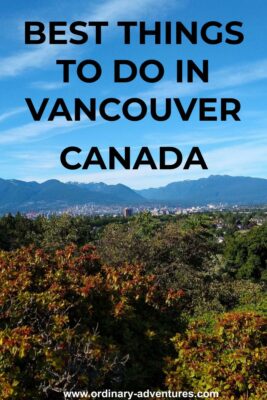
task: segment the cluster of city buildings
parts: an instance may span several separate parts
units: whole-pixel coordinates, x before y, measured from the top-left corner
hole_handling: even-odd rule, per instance
[[[221,204],[218,205],[210,204],[203,206],[182,207],[168,206],[143,205],[137,206],[130,206],[126,207],[122,205],[102,205],[89,203],[85,204],[65,207],[56,210],[52,209],[33,211],[24,214],[29,218],[35,218],[39,215],[43,215],[47,217],[54,215],[61,215],[66,213],[72,216],[100,216],[98,217],[112,216],[116,217],[120,216],[129,217],[144,212],[150,212],[152,216],[177,215],[182,215],[207,212],[231,210],[236,211],[244,209],[244,207],[236,206],[229,206]]]

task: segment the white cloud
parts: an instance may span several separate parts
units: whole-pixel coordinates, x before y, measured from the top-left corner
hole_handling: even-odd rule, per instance
[[[69,132],[73,130],[79,129],[87,127],[92,127],[96,125],[96,122],[90,124],[84,120],[79,121],[81,122],[58,120],[56,121],[32,122],[21,126],[5,130],[0,133],[0,144],[10,144],[18,142],[23,142],[41,137],[43,138],[46,137],[46,134],[54,132],[58,134],[68,131]]]
[[[250,142],[233,146],[229,146],[207,152],[205,156],[210,169],[214,173],[219,174],[246,175],[261,176],[266,169],[267,140],[263,140],[255,143]]]
[[[49,61],[53,59],[59,51],[58,46],[49,46],[44,44],[40,47],[34,50],[26,51],[16,54],[0,59],[0,78],[13,77],[22,74],[26,70],[30,70],[33,68],[44,68],[48,65]]]
[[[162,12],[165,7],[169,9],[172,4],[177,4],[177,0],[157,0],[157,3],[153,0],[108,0],[103,2],[88,14],[81,15],[79,19],[86,21],[108,20],[108,21],[113,22],[120,18],[127,19],[137,18],[143,16],[147,18],[149,14],[155,15]],[[12,55],[0,59],[0,78],[14,77],[21,74],[25,71],[35,68],[45,68],[51,60],[55,58],[58,53],[62,54],[63,47],[69,51],[71,47],[56,45],[51,46],[45,43],[32,50],[28,50]],[[179,0],[177,5],[183,4],[185,0]]]
[[[222,69],[215,73],[212,77],[212,85],[214,89],[221,88],[234,87],[247,84],[256,81],[262,80],[267,78],[267,59],[263,59],[258,61],[245,64],[240,64],[227,68]]]
[[[5,112],[0,115],[0,122],[3,122],[7,120],[12,118],[13,117],[26,111],[26,107],[19,107],[12,110]]]
[[[31,86],[36,89],[43,90],[57,90],[61,89],[65,87],[65,84],[62,82],[53,82],[37,81],[39,82],[34,82]]]
[[[31,171],[33,163],[36,165],[36,170],[41,170],[54,169],[59,166],[60,162],[59,161],[59,154],[48,152],[50,151],[44,151],[42,152],[42,156],[41,158],[39,152],[26,152],[28,153],[22,152],[12,153],[8,156],[16,160],[20,160],[20,164],[23,169],[25,174],[25,170]]]
[[[90,19],[94,21],[101,20],[106,20],[112,22],[122,18],[126,20],[133,20],[133,18],[137,18],[143,16],[155,15],[155,14],[162,13],[164,9],[169,8],[175,4],[176,6],[182,5],[185,1],[177,0],[159,0],[156,2],[153,0],[109,0],[104,2],[103,2],[97,6],[94,12],[90,15]]]
[[[193,85],[189,83],[178,83],[172,80],[164,81],[158,83],[150,90],[139,93],[139,96],[146,99],[151,97],[155,97],[159,99],[162,99],[166,97],[180,97],[196,95],[201,92],[236,87],[267,79],[267,59],[263,59],[245,64],[239,64],[210,73],[209,82],[210,83],[196,82]]]

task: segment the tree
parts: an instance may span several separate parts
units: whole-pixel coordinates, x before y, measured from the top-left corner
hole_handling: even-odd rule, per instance
[[[196,321],[191,324],[184,335],[178,334],[173,339],[177,355],[175,359],[168,359],[166,370],[166,384],[170,390],[207,391],[218,391],[220,398],[227,400],[238,399],[243,400],[247,399],[262,400],[267,392],[267,376],[266,371],[267,359],[266,336],[267,318],[261,316],[254,313],[241,313],[235,312],[220,316],[212,328],[204,321]]]
[[[95,249],[90,246],[78,248],[72,244],[63,249],[46,251],[33,248],[24,248],[11,252],[1,252],[0,257],[0,341],[1,345],[0,366],[0,395],[2,399],[22,400],[43,398],[46,393],[50,399],[62,399],[62,391],[84,388],[88,390],[99,390],[107,388],[131,390],[141,390],[158,386],[163,380],[163,370],[164,356],[171,353],[170,338],[176,332],[183,291],[177,290],[159,290],[155,276],[145,273],[142,266],[127,264],[117,269],[101,264]]]
[[[237,233],[228,239],[226,243],[224,255],[225,267],[226,272],[235,277],[256,280],[264,279],[267,262],[267,223],[262,226],[258,226],[245,233]]]

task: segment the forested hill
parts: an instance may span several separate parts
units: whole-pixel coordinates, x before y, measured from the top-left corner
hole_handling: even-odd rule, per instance
[[[104,204],[119,204],[123,205],[143,203],[147,201],[131,189],[126,186],[120,184],[116,185],[107,185],[103,183],[97,184],[89,184],[63,183],[57,180],[49,180],[43,183],[31,182],[26,182],[18,180],[6,180],[0,179],[0,213],[7,212],[34,210],[44,209],[48,208],[57,210],[56,209],[69,206],[89,203]]]
[[[204,178],[197,180],[189,180],[171,183],[164,187],[147,189],[138,191],[138,193],[148,200],[178,204],[184,206],[205,205],[210,203],[214,204],[243,205],[254,205],[267,204],[267,179],[244,177],[221,176],[215,175],[208,178]]]

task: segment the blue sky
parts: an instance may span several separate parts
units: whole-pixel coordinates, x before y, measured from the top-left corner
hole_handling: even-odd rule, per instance
[[[203,0],[104,0],[100,1],[70,0],[29,0],[25,2],[1,2],[0,77],[0,142],[1,148],[0,177],[5,178],[42,181],[53,178],[68,181],[123,183],[135,188],[140,188],[163,185],[173,181],[201,178],[214,174],[242,175],[266,178],[267,155],[267,26],[266,22],[267,4],[264,0],[239,0],[225,1]],[[181,122],[174,112],[170,120],[160,123],[147,118],[137,123],[122,119],[114,124],[99,119],[96,123],[88,121],[69,123],[59,119],[54,122],[34,122],[25,104],[25,97],[31,97],[37,105],[43,97],[50,97],[51,101],[63,96],[71,109],[73,97],[80,97],[85,101],[92,96],[100,100],[109,97],[128,98],[136,97],[151,98],[179,97],[186,102],[192,97],[235,97],[242,103],[241,122],[200,122],[195,118],[189,122]],[[149,146],[156,159],[159,146],[174,146],[180,148],[186,157],[192,146],[199,146],[209,167],[207,172],[196,166],[187,171],[181,169],[165,171],[143,167],[136,171],[120,169],[113,171],[102,171],[98,166],[86,171],[68,171],[61,166],[59,158],[61,151],[70,144],[84,149],[81,161],[86,157],[86,150],[93,146],[99,146],[106,160],[108,147],[113,146],[120,148],[131,145],[133,157],[137,155],[139,147]],[[196,46],[190,44],[158,46],[149,41],[147,45],[139,46],[135,43],[129,46],[123,46],[121,32],[116,26],[116,22],[122,20],[143,20],[152,26],[154,21],[180,21],[187,24],[194,19],[200,24],[212,20],[217,20],[223,23],[234,20],[242,21],[245,40],[241,45],[233,46],[224,44],[211,46],[201,42]],[[110,26],[104,33],[102,46],[95,46],[93,37],[89,36],[89,42],[81,46],[50,46],[46,44],[39,46],[25,46],[24,41],[24,24],[25,20],[52,21],[82,21],[108,20]],[[149,84],[138,79],[126,85],[112,83],[112,68],[114,59],[129,59],[139,63],[153,57],[164,63],[167,71],[161,83]],[[103,69],[103,76],[96,84],[81,83],[72,73],[70,84],[62,84],[62,72],[55,60],[63,58],[82,59],[91,58],[100,62]],[[210,68],[209,84],[175,84],[175,59],[192,59],[197,62],[209,58]]]

